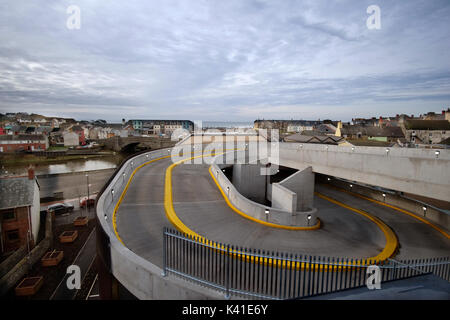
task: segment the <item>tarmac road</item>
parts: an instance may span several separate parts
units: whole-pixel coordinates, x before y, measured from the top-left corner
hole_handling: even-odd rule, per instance
[[[362,258],[375,256],[384,248],[385,240],[380,229],[367,219],[349,210],[317,197],[314,204],[319,210],[318,214],[323,224],[321,229],[313,231],[294,231],[271,228],[248,220],[238,215],[228,207],[209,174],[207,165],[197,165],[181,164],[173,169],[173,194],[174,208],[179,218],[192,230],[212,240],[248,247],[296,253],[340,257]],[[124,243],[130,250],[160,266],[162,265],[162,227],[172,227],[165,215],[164,204],[164,184],[165,170],[172,162],[168,159],[163,159],[142,167],[136,174],[117,212],[117,230]],[[340,201],[368,212],[380,218],[392,228],[399,239],[401,247],[396,259],[447,256],[450,251],[450,242],[437,231],[411,218],[392,209],[386,208],[342,192],[321,186],[316,186],[317,190]]]

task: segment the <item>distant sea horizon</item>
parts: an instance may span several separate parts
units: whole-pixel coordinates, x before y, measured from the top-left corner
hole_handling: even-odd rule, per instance
[[[202,124],[203,128],[253,128],[254,123],[252,122],[254,121],[202,121]]]

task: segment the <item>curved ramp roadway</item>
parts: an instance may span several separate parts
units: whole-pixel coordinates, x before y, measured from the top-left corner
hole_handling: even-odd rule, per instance
[[[294,231],[270,228],[243,218],[229,208],[210,176],[208,171],[209,165],[199,165],[181,164],[173,169],[173,205],[178,216],[187,226],[196,232],[212,240],[244,246],[264,249],[306,254],[363,258],[374,256],[382,250],[385,242],[382,232],[374,224],[363,217],[320,198],[316,197],[315,204],[320,213],[320,218],[323,224],[321,230],[309,231]],[[164,187],[165,171],[172,162],[168,159],[161,159],[145,166],[137,171],[117,212],[117,231],[125,244],[130,250],[160,266],[162,265],[162,227],[173,227],[166,218],[164,207]],[[421,256],[437,256],[448,255],[449,246],[435,235],[429,236],[434,230],[425,225],[418,227],[418,223],[413,221],[414,227],[424,231],[410,235],[410,228],[402,224],[412,224],[408,217],[403,217],[396,214],[397,223],[391,226],[400,238],[402,257]],[[357,204],[353,196],[340,193],[339,197],[333,193],[334,198],[346,203]],[[361,208],[371,213],[386,211],[369,202]],[[385,213],[379,217],[384,220],[393,214]],[[422,248],[420,252],[414,253],[415,248]],[[421,246],[416,245],[420,242]]]
[[[358,197],[354,196],[349,193],[324,185],[316,185],[316,190],[335,199],[369,212],[373,215],[381,219],[394,230],[398,238],[400,245],[395,259],[412,259],[434,257],[441,257],[448,256],[450,251],[450,242],[448,238],[441,233],[426,224],[419,222],[415,219],[405,214],[388,207],[380,205]]]
[[[193,231],[209,239],[220,242],[255,248],[263,248],[269,250],[308,254],[365,258],[375,256],[383,249],[385,240],[381,231],[371,222],[363,217],[320,198],[315,197],[315,206],[319,209],[322,228],[315,230],[287,230],[269,227],[246,219],[234,212],[227,204],[208,172],[209,165],[202,165],[180,164],[172,171],[173,187],[173,203],[174,209],[180,219]],[[340,222],[345,219],[345,223]]]

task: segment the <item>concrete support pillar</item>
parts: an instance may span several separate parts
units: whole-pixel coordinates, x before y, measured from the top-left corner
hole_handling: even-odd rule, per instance
[[[257,164],[235,164],[233,167],[233,172],[232,183],[241,194],[247,198],[256,202],[264,203],[266,195],[266,176],[261,174],[261,165]]]

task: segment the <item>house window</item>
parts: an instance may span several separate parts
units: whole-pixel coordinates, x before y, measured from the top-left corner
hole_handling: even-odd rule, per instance
[[[2,216],[4,221],[7,220],[14,220],[16,219],[15,210],[13,209],[7,209],[2,211]]]
[[[17,229],[15,230],[11,230],[6,232],[6,238],[8,242],[16,242],[20,240],[19,234],[19,230]]]
[[[432,133],[429,133],[429,137],[432,137]]]

